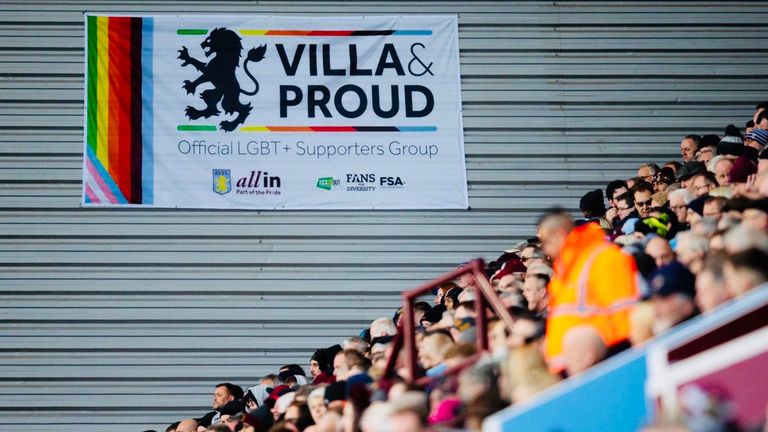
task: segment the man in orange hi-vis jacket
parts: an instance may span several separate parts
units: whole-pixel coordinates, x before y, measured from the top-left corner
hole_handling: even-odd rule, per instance
[[[539,226],[539,234],[544,252],[554,260],[554,275],[548,287],[549,299],[545,346],[545,355],[552,371],[559,372],[564,369],[563,354],[563,338],[572,327],[590,325],[597,331],[609,349],[626,344],[630,333],[630,316],[633,306],[640,298],[640,277],[633,257],[606,239],[605,233],[596,222],[575,227],[570,217],[565,212],[555,211],[543,218]]]

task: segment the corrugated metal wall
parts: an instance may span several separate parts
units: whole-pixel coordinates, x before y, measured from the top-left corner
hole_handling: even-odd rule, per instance
[[[494,257],[499,250],[532,233],[535,217],[554,202],[575,208],[582,193],[618,177],[628,177],[641,162],[675,159],[680,137],[690,132],[713,133],[732,121],[741,127],[757,101],[768,98],[766,74],[768,8],[764,2],[317,1],[63,1],[37,2],[0,0],[0,350],[0,430],[37,430],[53,423],[51,430],[83,430],[138,431],[206,411],[212,385],[226,379],[247,386],[285,362],[306,363],[312,348],[329,345],[357,331],[373,318],[390,313],[401,291],[447,270],[470,257]],[[83,115],[83,18],[82,12],[334,15],[448,13],[459,14],[465,134],[471,211],[289,212],[155,210],[96,210],[79,208]]]

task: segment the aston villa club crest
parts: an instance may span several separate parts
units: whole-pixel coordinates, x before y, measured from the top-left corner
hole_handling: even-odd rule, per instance
[[[231,191],[231,169],[212,169],[212,190],[216,193],[221,195],[225,195]]]

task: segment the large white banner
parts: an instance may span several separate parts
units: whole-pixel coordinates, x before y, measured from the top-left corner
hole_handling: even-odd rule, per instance
[[[83,196],[84,205],[278,209],[443,209],[468,207],[461,107],[457,17],[451,16],[351,17],[172,16],[130,17],[86,15],[86,114]]]

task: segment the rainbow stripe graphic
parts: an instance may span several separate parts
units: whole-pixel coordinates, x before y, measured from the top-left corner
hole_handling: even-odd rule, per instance
[[[323,132],[327,133],[346,132],[437,132],[437,126],[316,126],[280,126],[248,125],[239,128],[239,132]],[[178,125],[176,130],[188,132],[215,132],[219,130],[216,125]]]
[[[87,29],[86,142],[83,200],[87,204],[151,204],[153,200],[152,185],[152,44],[153,22],[151,18],[126,17],[86,16]]]
[[[432,36],[432,30],[292,30],[270,29],[243,29],[238,32],[244,36],[293,36],[316,37],[350,37],[373,36]],[[208,29],[196,29],[186,28],[177,30],[177,35],[207,35]]]

